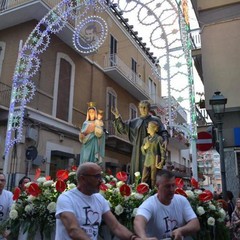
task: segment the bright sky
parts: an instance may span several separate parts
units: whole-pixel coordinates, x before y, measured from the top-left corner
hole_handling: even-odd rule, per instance
[[[141,24],[139,24],[138,17],[140,18],[142,13],[144,16],[143,9],[141,13],[137,10],[134,12],[137,13],[133,15],[134,11],[127,12],[129,13],[124,12],[124,17],[128,18],[129,20],[129,24],[134,26],[134,30],[138,32],[138,36],[143,38],[143,42],[146,42],[148,48],[152,49],[152,47],[149,39],[152,32],[152,28],[151,27],[147,27]],[[199,27],[194,11],[191,4],[191,1],[188,1],[189,13],[190,29],[198,29]],[[204,88],[196,70],[194,68],[193,70],[194,82],[195,88],[195,92],[203,92]],[[163,97],[168,95],[167,86],[167,81],[161,81],[162,89],[162,93]],[[178,83],[173,82],[174,87],[178,88],[178,84],[180,90],[183,85],[188,85],[188,81],[184,83],[184,79],[180,80],[178,76]],[[156,48],[151,51],[154,53],[154,56],[158,57],[159,53],[156,53]],[[200,96],[195,94],[196,102],[198,102],[200,98]],[[183,94],[189,95],[187,90],[184,92],[183,90]],[[156,40],[161,41],[160,37]],[[189,108],[187,106],[187,105],[183,107]]]

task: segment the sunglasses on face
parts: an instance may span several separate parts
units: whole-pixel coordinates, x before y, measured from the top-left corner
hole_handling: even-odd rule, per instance
[[[102,178],[102,174],[84,174],[81,176],[88,176],[96,178],[97,180],[101,180]]]

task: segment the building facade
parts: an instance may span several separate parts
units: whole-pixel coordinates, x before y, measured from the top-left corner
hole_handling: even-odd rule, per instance
[[[239,77],[240,71],[239,67],[240,53],[239,42],[240,38],[240,34],[238,30],[240,25],[240,14],[239,16],[240,5],[239,1],[229,0],[210,1],[198,0],[191,0],[200,26],[201,48],[193,50],[193,55],[195,59],[195,65],[197,66],[199,74],[204,84],[205,92],[206,108],[213,121],[216,125],[216,120],[213,115],[211,108],[209,104],[209,100],[213,95],[215,91],[220,91],[227,98],[227,102],[225,112],[223,119],[223,138],[225,163],[226,173],[227,189],[233,191],[235,196],[238,196],[239,192],[239,160],[240,134],[239,130],[240,126],[240,104],[238,95],[240,90],[239,81]]]
[[[72,42],[72,36],[74,32],[74,27],[79,23],[70,21],[62,31],[52,36],[48,49],[40,55],[40,69],[32,80],[37,89],[33,98],[26,106],[25,111],[22,141],[12,147],[7,157],[3,155],[6,135],[9,105],[11,95],[12,79],[19,50],[37,24],[49,11],[53,7],[61,1],[52,0],[32,1],[27,0],[17,1],[2,1],[0,13],[0,129],[1,133],[0,148],[3,158],[0,164],[0,168],[10,175],[9,183],[13,187],[22,175],[28,175],[33,177],[36,168],[41,168],[42,174],[54,176],[58,169],[68,169],[71,165],[79,163],[79,155],[81,147],[79,140],[79,133],[82,123],[86,120],[87,103],[92,101],[97,103],[97,108],[104,110],[104,124],[107,134],[104,166],[110,168],[114,172],[121,170],[126,170],[131,158],[131,144],[126,136],[119,135],[114,129],[112,124],[113,116],[111,112],[111,107],[117,107],[123,119],[129,119],[138,116],[138,111],[137,107],[140,100],[148,99],[153,103],[157,110],[162,109],[161,96],[161,86],[159,76],[155,75],[152,69],[156,67],[156,59],[133,29],[114,4],[105,11],[100,13],[88,8],[88,17],[97,15],[105,20],[108,26],[108,33],[105,41],[101,47],[91,54],[82,54],[77,51]],[[174,152],[176,162],[181,158],[181,150],[187,148],[187,145],[176,149],[170,145],[170,152]]]

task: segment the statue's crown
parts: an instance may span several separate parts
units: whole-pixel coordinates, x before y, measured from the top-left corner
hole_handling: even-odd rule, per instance
[[[88,102],[87,105],[88,103],[88,108],[91,108],[96,107],[96,102]]]

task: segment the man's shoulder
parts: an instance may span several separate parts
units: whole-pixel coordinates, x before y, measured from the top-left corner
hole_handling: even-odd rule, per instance
[[[184,202],[182,201],[189,201],[186,199],[187,198],[179,194],[174,194],[174,196],[173,200],[177,202],[180,201]]]
[[[146,199],[141,205],[145,205],[148,204],[152,206],[153,205],[153,201],[154,203],[157,199],[157,194],[155,194],[151,196]]]
[[[4,189],[3,190],[3,194],[7,196],[13,196],[13,193],[11,191]]]

